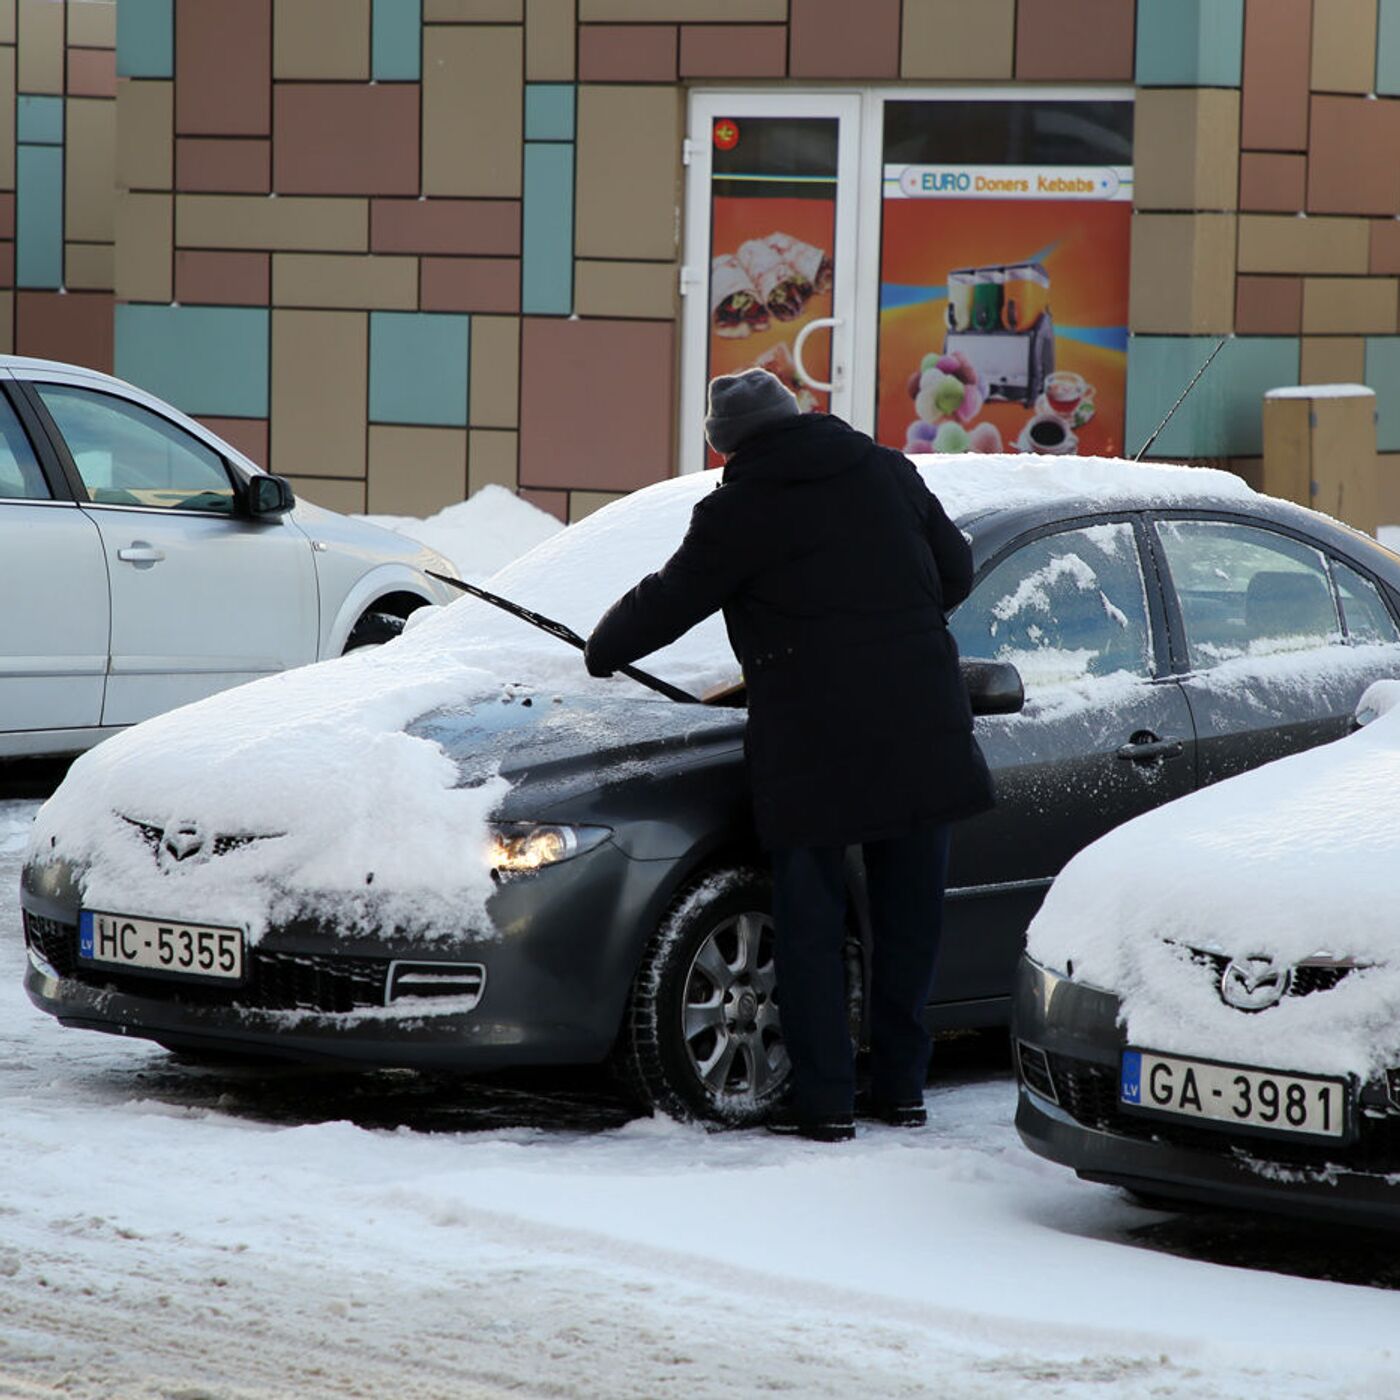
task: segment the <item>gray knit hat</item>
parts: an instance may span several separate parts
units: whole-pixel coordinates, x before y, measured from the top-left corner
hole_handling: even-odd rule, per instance
[[[796,399],[777,377],[765,370],[754,368],[737,375],[716,377],[709,383],[708,414],[705,423],[705,435],[713,449],[724,456],[730,454],[749,436],[800,412]]]

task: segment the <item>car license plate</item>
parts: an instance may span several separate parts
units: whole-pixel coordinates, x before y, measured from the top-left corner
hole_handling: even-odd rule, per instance
[[[244,963],[243,931],[237,928],[197,925],[85,910],[79,916],[79,959],[89,962],[174,975],[235,981],[242,980]]]
[[[1165,1056],[1138,1050],[1124,1050],[1121,1063],[1120,1102],[1131,1107],[1236,1126],[1337,1138],[1345,1133],[1346,1081]]]

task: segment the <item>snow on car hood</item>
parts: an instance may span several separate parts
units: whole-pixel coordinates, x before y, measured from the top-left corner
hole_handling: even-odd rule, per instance
[[[1028,933],[1027,949],[1038,962],[1115,993],[1129,1044],[1230,1062],[1366,1077],[1395,1062],[1400,1050],[1400,923],[1395,916],[1400,829],[1400,682],[1381,682],[1367,692],[1357,710],[1377,715],[1360,733],[1274,762],[1155,809],[1115,829],[1079,853],[1058,877]],[[1243,1012],[1225,1004],[1218,992],[1223,959],[1264,957],[1280,969],[1318,956],[1361,964],[1328,990],[1286,997],[1265,1011]]]

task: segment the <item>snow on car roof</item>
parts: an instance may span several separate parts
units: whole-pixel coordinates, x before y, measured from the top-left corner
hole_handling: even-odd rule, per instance
[[[1117,994],[1129,1045],[1231,1062],[1365,1077],[1393,1063],[1400,1048],[1400,930],[1393,915],[1400,855],[1400,681],[1373,684],[1357,707],[1375,716],[1360,732],[1206,787],[1118,826],[1074,857],[1057,879],[1028,932],[1027,950],[1039,963]],[[1226,1005],[1217,991],[1221,968],[1227,959],[1257,957],[1288,967],[1306,959],[1354,960],[1359,966],[1323,995],[1290,996],[1263,1012],[1247,1014]]]

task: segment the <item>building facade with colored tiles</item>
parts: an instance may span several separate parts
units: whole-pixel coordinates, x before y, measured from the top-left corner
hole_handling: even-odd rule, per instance
[[[111,368],[200,418],[311,499],[342,510],[426,514],[497,482],[566,519],[706,459],[701,427],[707,378],[760,363],[786,379],[806,407],[831,408],[898,448],[1112,454],[1138,451],[1214,346],[1227,340],[1150,455],[1259,469],[1261,394],[1294,383],[1363,382],[1377,390],[1382,519],[1400,520],[1400,0],[0,0],[0,349]]]

